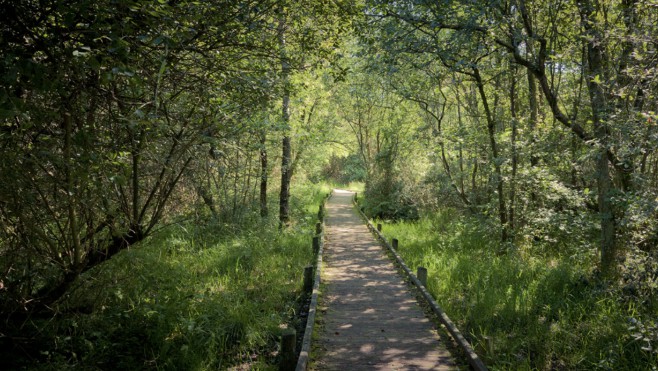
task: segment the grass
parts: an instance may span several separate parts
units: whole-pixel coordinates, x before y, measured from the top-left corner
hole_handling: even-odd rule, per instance
[[[350,182],[346,184],[344,183],[332,183],[324,186],[330,189],[328,190],[335,189],[333,188],[338,189],[348,190],[360,193],[364,192],[365,188],[365,183],[361,182],[359,182],[353,181],[355,182]]]
[[[303,267],[312,262],[311,239],[318,205],[329,190],[329,186],[308,186],[293,190],[295,197],[291,206],[294,216],[291,227],[280,232],[275,221],[236,226],[189,222],[171,226],[132,249],[122,252],[106,263],[85,275],[60,308],[60,315],[46,323],[35,323],[43,338],[36,358],[14,361],[16,366],[32,369],[121,369],[202,370],[236,368],[258,370],[275,369],[278,337],[285,328],[296,326],[295,313],[300,303]]]
[[[460,214],[453,210],[443,210],[413,223],[404,222],[384,224],[383,232],[387,237],[399,239],[399,252],[412,270],[424,265],[429,271],[428,288],[443,308],[468,338],[491,369],[615,369],[656,369],[658,362],[654,333],[647,331],[643,338],[634,323],[656,323],[655,300],[629,300],[617,285],[598,281],[593,275],[596,256],[595,251],[588,249],[569,254],[537,253],[536,247],[525,246],[512,253],[500,254],[501,248],[497,241],[498,233],[483,220]],[[487,347],[485,338],[493,340],[493,350]]]
[[[346,185],[337,188],[339,188],[354,191],[359,193],[363,193],[365,189],[365,183],[361,182],[351,182]]]

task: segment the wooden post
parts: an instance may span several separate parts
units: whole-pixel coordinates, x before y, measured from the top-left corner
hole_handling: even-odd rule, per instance
[[[303,288],[305,293],[311,293],[313,289],[313,265],[309,265],[304,268],[304,279]]]
[[[280,371],[288,371],[295,370],[296,365],[295,354],[296,338],[296,334],[294,330],[289,329],[281,335],[281,344],[279,368]]]
[[[323,220],[324,212],[324,205],[322,204],[320,204],[318,212],[318,218],[321,222]]]
[[[422,283],[423,286],[427,286],[427,269],[424,267],[418,267],[417,270],[417,276],[418,280]]]
[[[393,249],[397,250],[398,248],[398,239],[394,238],[391,240]]]
[[[320,246],[320,237],[318,236],[314,236],[313,239],[312,245],[313,249],[313,252],[316,256],[319,252]]]
[[[487,356],[492,357],[494,356],[494,345],[493,338],[489,336],[484,336],[483,338],[485,342]]]
[[[357,201],[358,201],[358,194],[356,191],[354,195],[354,200]]]
[[[322,232],[322,223],[318,222],[316,224],[316,234],[321,234]]]
[[[381,232],[382,230],[382,225],[383,224],[379,223],[377,225],[377,231]]]

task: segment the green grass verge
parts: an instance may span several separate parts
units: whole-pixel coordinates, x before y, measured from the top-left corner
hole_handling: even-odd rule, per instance
[[[176,224],[171,226],[132,249],[123,252],[101,266],[85,275],[60,307],[61,314],[51,321],[32,324],[41,331],[44,340],[36,345],[38,357],[20,361],[15,365],[32,369],[123,369],[210,370],[232,368],[259,370],[275,369],[278,338],[284,328],[293,326],[301,292],[303,267],[312,262],[311,239],[319,203],[330,190],[329,186],[306,186],[294,189],[291,207],[295,218],[290,228],[280,232],[274,219],[264,223],[258,220],[249,225],[220,225],[213,222]]]
[[[655,334],[656,306],[653,298],[629,299],[616,284],[604,284],[592,278],[596,253],[590,250],[563,256],[555,254],[538,254],[523,248],[514,253],[499,254],[498,234],[479,219],[459,214],[453,210],[445,210],[412,223],[384,223],[383,233],[389,238],[398,238],[399,252],[412,270],[424,265],[429,271],[428,288],[442,307],[469,339],[490,368],[503,370],[516,369],[630,369],[645,370],[656,369],[658,362]],[[487,347],[485,338],[492,339],[493,349]]]

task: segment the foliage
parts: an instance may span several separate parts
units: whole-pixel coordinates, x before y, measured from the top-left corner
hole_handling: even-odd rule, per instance
[[[411,195],[405,188],[405,184],[398,178],[393,178],[387,172],[382,175],[376,174],[369,178],[364,190],[365,200],[363,203],[363,209],[366,215],[376,218],[390,220],[414,220],[418,219],[418,210]]]
[[[0,29],[0,270],[0,316],[9,329],[2,334],[9,341],[21,338],[16,332],[23,326],[33,327],[34,334],[24,337],[28,343],[47,333],[60,333],[41,317],[52,318],[56,326],[72,295],[94,274],[122,252],[137,245],[172,221],[202,216],[208,223],[241,225],[246,228],[267,224],[267,194],[280,184],[265,182],[278,169],[262,159],[286,131],[280,120],[272,119],[277,99],[288,89],[280,63],[278,24],[287,16],[288,62],[295,71],[311,70],[307,64],[322,66],[332,59],[342,33],[348,29],[354,8],[351,3],[306,1],[303,7],[279,1],[158,2],[137,0],[65,1],[0,1],[6,20]],[[321,139],[318,123],[303,113],[300,126],[313,140],[299,142],[307,147]],[[131,259],[120,258],[107,266],[118,282],[130,275]],[[160,337],[168,325],[146,315],[142,325],[130,324],[141,331],[152,325]],[[179,259],[193,267],[193,251],[205,242],[198,240]],[[304,97],[309,101],[323,101],[322,86]],[[307,219],[295,222],[289,233],[299,232]],[[134,281],[134,285],[146,288],[149,283]],[[173,314],[167,314],[165,320],[174,323]],[[132,347],[128,342],[111,346]],[[165,251],[165,242],[155,244]],[[192,311],[213,309],[190,307]],[[94,288],[105,292],[106,285]]]
[[[655,105],[644,98],[656,95],[655,84],[646,76],[654,76],[656,71],[655,47],[646,43],[647,38],[655,37],[656,27],[648,24],[654,1],[581,1],[491,2],[477,3],[457,0],[442,2],[413,1],[403,2],[368,1],[369,22],[359,34],[367,54],[376,56],[374,67],[404,100],[416,103],[425,120],[425,136],[441,192],[450,191],[464,207],[497,216],[502,239],[512,248],[521,234],[518,228],[536,222],[526,216],[547,208],[536,202],[547,195],[533,187],[538,184],[544,189],[549,182],[555,190],[568,188],[588,199],[581,213],[596,212],[600,230],[601,269],[612,276],[618,267],[618,255],[624,255],[628,235],[645,236],[632,242],[633,246],[653,240],[655,213],[637,213],[647,205],[636,196],[641,193],[644,201],[656,199],[655,173],[646,166],[655,160],[656,146],[645,139],[654,136]],[[648,234],[644,228],[626,228],[632,225],[652,225]],[[551,212],[560,211],[559,204],[548,207]]]
[[[38,339],[52,333],[57,342],[43,351],[65,363],[88,365],[81,354],[105,359],[102,348],[87,349],[88,342],[127,352],[146,338],[154,363],[143,367],[184,367],[173,359],[206,367],[224,367],[211,357],[193,350],[189,358],[179,349],[201,349],[181,342],[195,332],[169,312],[162,314],[177,330],[161,320],[161,311],[140,295],[160,284],[198,324],[201,316],[225,305],[221,298],[185,300],[200,294],[188,272],[174,270],[193,286],[181,290],[157,272],[147,272],[138,264],[166,267],[171,258],[208,279],[224,279],[193,257],[241,267],[260,265],[228,245],[229,235],[256,247],[243,250],[263,261],[279,256],[244,230],[257,225],[266,226],[268,238],[278,243],[304,232],[310,217],[288,218],[315,212],[309,201],[329,191],[306,184],[363,182],[363,206],[368,214],[390,220],[415,219],[424,214],[462,220],[444,225],[420,223],[448,255],[437,258],[453,269],[448,277],[479,294],[457,293],[467,315],[463,320],[478,341],[489,333],[511,350],[495,362],[541,368],[617,367],[630,359],[649,360],[656,343],[655,318],[646,315],[655,307],[655,258],[658,241],[657,27],[653,17],[656,0],[430,1],[191,1],[100,0],[60,1],[0,1],[4,21],[0,29],[0,317],[20,343],[15,330],[27,325]],[[209,349],[267,347],[268,340],[248,340],[246,324],[234,331],[220,329],[243,319],[215,319],[217,334],[238,334],[212,340]],[[82,293],[96,293],[112,319],[99,335],[75,329],[106,317],[96,306],[88,317]],[[188,232],[153,237],[165,224],[188,218],[221,227],[221,244],[202,227],[183,224]],[[271,231],[272,194],[279,191],[284,232]],[[166,253],[174,238],[187,239],[195,238],[180,254]],[[438,252],[418,245],[419,256],[431,261]],[[137,332],[123,344],[114,328]],[[613,329],[608,331],[585,318],[588,312]],[[599,351],[600,364],[583,351],[587,345]],[[162,350],[160,337],[172,335],[172,347]],[[508,338],[495,326],[500,317],[502,326],[513,330]],[[111,293],[131,289],[129,301]],[[585,343],[550,341],[570,336]],[[553,345],[545,352],[538,348],[544,340]],[[131,264],[146,278],[133,278]],[[302,194],[290,197],[289,185]],[[22,342],[29,355],[39,353]],[[236,300],[254,299],[243,292]],[[258,311],[244,303],[245,313]],[[287,302],[284,292],[272,294]],[[146,238],[150,247],[137,248]],[[573,326],[575,337],[563,330]]]
[[[299,221],[291,230],[279,231],[275,223],[264,224],[259,220],[254,223],[233,224],[212,219],[206,222],[194,221],[173,224],[134,248],[122,252],[106,263],[83,274],[58,307],[56,318],[36,318],[21,329],[6,329],[20,332],[29,342],[15,338],[13,343],[5,344],[1,358],[11,360],[10,366],[34,369],[72,368],[95,369],[222,369],[232,366],[267,368],[276,363],[278,340],[282,328],[293,326],[301,290],[302,270],[312,259],[310,242],[317,206],[326,193],[326,187],[297,186],[295,191],[306,196],[293,201],[294,217]]]
[[[236,21],[226,11],[232,9],[255,26],[264,27],[266,20],[261,10],[251,5],[236,7],[229,4],[188,2],[172,5],[162,2],[125,1],[115,2],[19,2],[8,4],[8,12],[15,15],[3,29],[2,107],[0,215],[0,264],[5,288],[0,303],[3,314],[43,310],[61,298],[79,275],[146,237],[170,215],[188,211],[181,206],[190,195],[177,192],[182,178],[202,159],[215,139],[241,134],[230,129],[246,106],[258,107],[266,96],[265,91],[271,84],[232,70],[245,68],[243,49],[232,45],[257,42],[246,25]],[[206,69],[216,60],[209,54],[221,48],[225,58],[212,69]],[[198,81],[216,81],[214,88],[204,89]],[[238,96],[243,106],[235,104]]]
[[[0,68],[0,268],[3,273],[0,309],[4,320],[21,321],[33,313],[45,311],[63,297],[80,275],[112,258],[116,254],[146,238],[165,223],[191,211],[199,198],[219,220],[250,218],[255,203],[258,180],[266,179],[275,168],[271,165],[257,166],[272,145],[268,132],[278,136],[283,131],[278,121],[267,120],[274,101],[285,89],[280,68],[272,63],[280,62],[278,24],[283,13],[289,14],[288,41],[295,52],[288,55],[296,68],[330,59],[339,42],[338,35],[349,28],[349,22],[337,22],[342,14],[352,15],[350,3],[307,1],[304,7],[289,6],[279,1],[210,2],[109,0],[105,1],[30,1],[2,2],[3,13],[9,17],[2,27]],[[315,122],[303,122],[317,133]]]
[[[604,282],[595,274],[596,246],[574,250],[570,247],[560,248],[557,242],[530,241],[514,254],[493,254],[503,247],[491,235],[489,224],[481,219],[467,216],[453,208],[446,208],[438,212],[426,215],[417,223],[384,224],[384,234],[399,241],[399,252],[412,270],[422,265],[429,270],[428,288],[439,304],[469,339],[491,369],[650,369],[658,365],[658,355],[655,351],[656,333],[653,323],[656,309],[655,274],[655,261],[644,257],[629,265],[630,270],[620,282]],[[485,337],[493,340],[493,352],[489,349]]]
[[[323,178],[339,184],[347,184],[351,182],[363,182],[365,179],[365,169],[358,155],[354,154],[349,156],[341,157],[334,155],[330,158],[328,164],[326,164],[322,171]]]

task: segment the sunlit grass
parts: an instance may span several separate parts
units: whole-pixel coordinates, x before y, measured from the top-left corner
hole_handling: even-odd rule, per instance
[[[619,291],[592,278],[596,251],[585,250],[571,255],[527,253],[522,245],[517,251],[503,254],[497,239],[497,233],[482,220],[457,213],[451,209],[425,217],[416,223],[385,223],[383,231],[387,238],[398,238],[399,252],[413,271],[419,266],[427,267],[429,273],[428,288],[446,312],[467,336],[492,369],[650,369],[658,365],[657,354],[641,349],[641,343],[633,339],[629,330],[629,318],[641,317],[650,318],[655,315],[631,302],[620,300]],[[493,349],[487,346],[486,338],[492,339]]]
[[[301,293],[303,267],[312,262],[311,239],[319,202],[331,189],[327,186],[297,188],[291,207],[294,214],[292,227],[280,231],[276,222],[255,223],[237,228],[211,222],[199,224],[191,222],[171,226],[134,248],[123,252],[83,277],[80,285],[63,304],[67,312],[52,324],[53,344],[44,344],[44,368],[72,366],[85,368],[198,370],[223,369],[237,366],[252,369],[275,369],[278,338],[284,328],[292,326]],[[75,308],[86,308],[83,314]]]
[[[351,182],[343,187],[345,188],[345,189],[356,192],[360,193],[364,192],[365,188],[365,183],[361,182]]]

